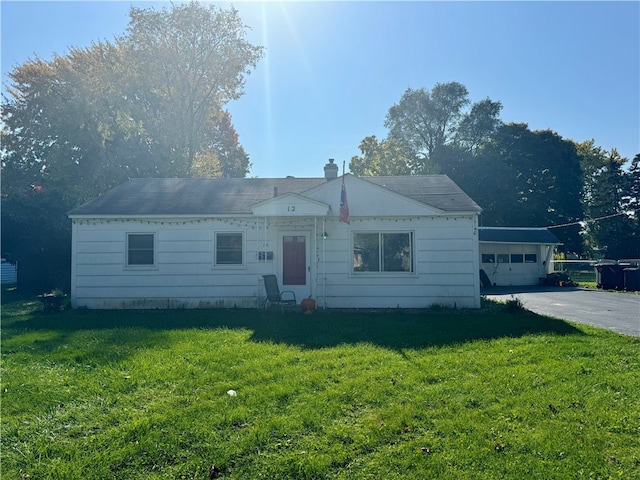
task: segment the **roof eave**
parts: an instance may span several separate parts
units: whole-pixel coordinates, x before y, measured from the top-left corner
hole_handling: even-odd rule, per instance
[[[109,219],[113,220],[128,219],[140,220],[153,219],[173,218],[186,219],[218,218],[223,217],[227,218],[240,217],[255,217],[250,211],[245,213],[220,214],[216,213],[190,214],[75,214],[69,213],[67,218],[74,219]]]
[[[548,245],[552,246],[564,244],[561,242],[547,242],[525,241],[509,241],[489,240],[479,240],[479,243],[489,243],[496,244],[494,243],[503,244],[516,244],[529,245],[533,244],[542,245]]]

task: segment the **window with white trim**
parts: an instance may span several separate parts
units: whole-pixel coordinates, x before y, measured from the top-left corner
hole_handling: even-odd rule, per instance
[[[243,265],[243,232],[217,232],[215,235],[215,266],[238,266]]]
[[[146,266],[147,267],[155,265],[155,233],[127,233],[127,249],[126,266],[140,267]]]
[[[372,272],[412,273],[414,269],[413,248],[413,232],[353,232],[353,273]]]

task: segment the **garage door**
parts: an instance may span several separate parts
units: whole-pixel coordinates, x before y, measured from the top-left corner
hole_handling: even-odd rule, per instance
[[[511,245],[509,249],[510,251],[510,285],[536,285],[538,282],[538,260],[535,246],[527,245]]]
[[[533,285],[538,284],[539,272],[539,258],[536,245],[516,244],[489,244],[482,247],[482,267],[488,275],[493,284],[500,286]]]

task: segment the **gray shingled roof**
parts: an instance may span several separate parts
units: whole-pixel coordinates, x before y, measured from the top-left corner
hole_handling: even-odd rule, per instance
[[[273,197],[274,188],[278,188],[278,193],[300,193],[325,181],[324,179],[295,179],[291,178],[277,179],[231,178],[203,179],[183,178],[141,178],[130,180],[108,191],[96,198],[70,211],[68,215],[204,215],[227,214],[252,214],[251,205]]]
[[[96,198],[70,211],[69,215],[217,215],[252,214],[251,206],[259,202],[272,198],[276,187],[279,195],[290,193],[302,194],[306,191],[327,182],[325,178],[224,178],[210,179],[170,178],[164,179],[150,178],[132,179],[108,191]],[[444,175],[393,177],[366,177],[365,180],[444,211],[480,212],[480,208],[452,181]]]
[[[509,243],[525,243],[548,244],[561,244],[560,240],[546,228],[505,227],[479,227],[479,242]]]
[[[437,208],[446,212],[462,211],[479,213],[481,209],[463,190],[446,175],[425,175],[423,176],[395,176],[359,177],[370,182],[406,196],[420,202]]]

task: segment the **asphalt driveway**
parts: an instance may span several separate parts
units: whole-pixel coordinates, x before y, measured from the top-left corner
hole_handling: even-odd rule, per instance
[[[621,293],[566,287],[491,287],[481,291],[486,298],[502,301],[518,298],[528,310],[544,315],[607,329],[626,335],[640,336],[640,293]]]

